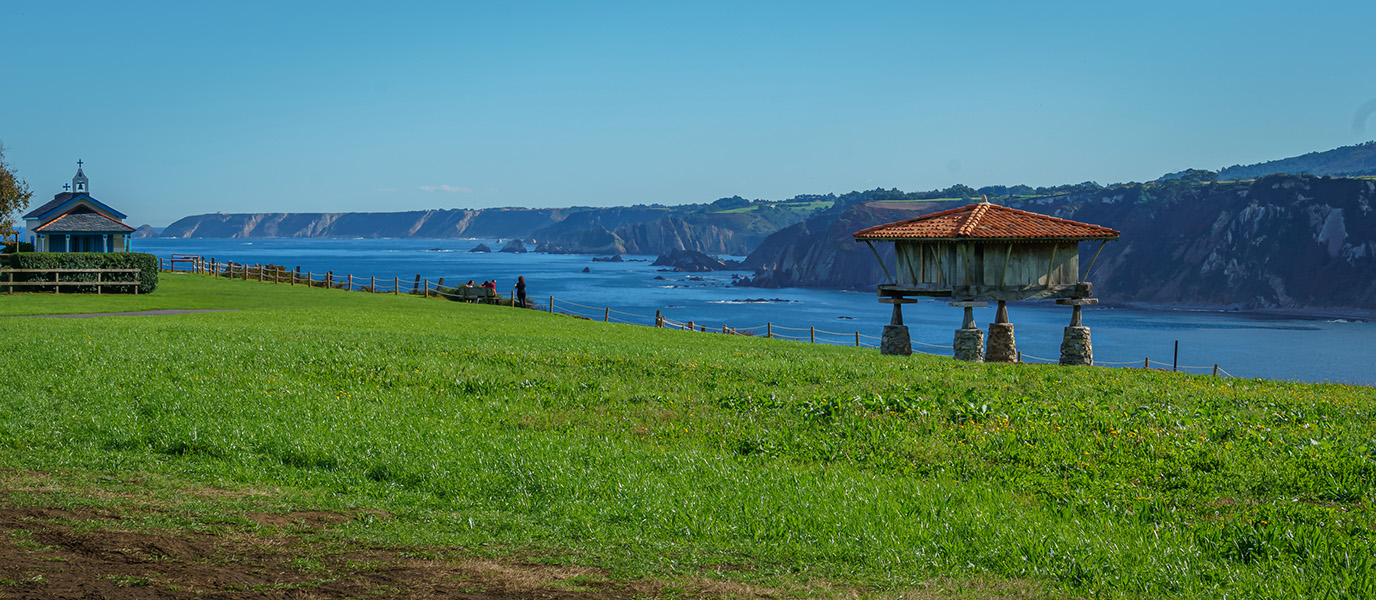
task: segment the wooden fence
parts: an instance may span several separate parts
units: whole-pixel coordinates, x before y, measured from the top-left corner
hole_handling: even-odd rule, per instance
[[[172,270],[178,264],[185,264],[190,271],[221,277],[379,293],[423,295],[461,301],[480,301],[511,306],[516,306],[514,291],[504,296],[499,292],[481,293],[472,288],[445,288],[443,277],[433,283],[417,274],[414,279],[343,276],[335,276],[331,270],[319,275],[308,270],[303,276],[299,267],[291,270],[276,265],[249,265],[231,262],[223,263],[197,256],[176,255],[173,260],[162,261],[164,270]],[[654,316],[581,304],[548,296],[544,308],[531,304],[526,307],[583,319],[676,329],[687,331],[763,337],[767,338],[872,348],[877,348],[881,338],[860,333],[826,331],[813,326],[802,328],[787,327],[768,323],[751,327],[710,326],[690,321],[675,321],[656,309]],[[913,352],[949,356],[951,346],[912,341]],[[1143,369],[1163,365],[1164,361],[1148,359],[1142,362],[1097,362],[1101,366],[1124,366],[1141,364]],[[1058,363],[1057,359],[1037,357],[1018,352],[1018,362]],[[1172,370],[1210,372],[1210,367],[1177,365],[1172,361]],[[1216,364],[1212,366],[1212,374],[1232,376]],[[919,350],[919,346],[943,350],[939,352]],[[489,293],[493,300],[477,300]]]
[[[5,280],[2,285],[6,288],[6,293],[15,293],[15,288],[26,287],[51,287],[54,293],[59,293],[62,287],[82,286],[95,287],[97,294],[101,294],[105,286],[133,286],[133,294],[138,294],[140,269],[79,269],[65,268],[43,269],[14,269],[6,268],[0,270]],[[52,273],[52,280],[13,281],[16,273],[29,274]],[[62,280],[62,275],[95,274],[95,281],[83,280]],[[122,279],[105,280],[105,274],[133,274],[132,280]]]
[[[181,271],[206,274],[211,276],[292,285],[303,285],[364,292],[417,295],[434,298],[439,297],[457,301],[478,302],[516,306],[515,292],[479,292],[477,288],[446,287],[443,278],[434,283],[418,274],[412,279],[394,278],[358,277],[351,274],[337,275],[331,270],[324,273],[304,272],[298,267],[291,269],[275,265],[248,264],[218,261],[197,256],[175,255],[172,259],[160,261],[162,269],[172,271],[179,265],[186,267]],[[687,331],[764,337],[768,338],[876,348],[879,338],[858,332],[830,332],[815,327],[793,328],[767,323],[753,327],[709,326],[689,321],[675,321],[657,310],[654,316],[626,312],[608,307],[593,307],[547,296],[547,305],[540,307],[529,298],[527,307],[584,319],[677,329]]]

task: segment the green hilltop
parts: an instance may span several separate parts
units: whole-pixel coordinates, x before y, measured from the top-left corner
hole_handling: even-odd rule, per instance
[[[356,515],[293,547],[301,555],[277,577],[320,578],[358,546],[441,560],[528,560],[596,570],[617,586],[658,582],[656,597],[725,596],[722,585],[765,586],[772,596],[957,597],[1370,597],[1376,590],[1371,509],[1376,478],[1376,396],[1370,388],[1233,379],[1120,369],[966,364],[932,356],[892,357],[861,349],[593,322],[528,310],[165,273],[159,292],[145,296],[15,295],[0,304],[0,315],[215,308],[234,312],[78,319],[4,318],[0,410],[0,505],[48,509],[24,531],[61,523],[74,510],[96,511],[114,520],[74,522],[88,536],[109,529],[247,538],[284,534],[253,515],[323,510]],[[0,574],[15,593],[42,594],[44,583],[22,572]],[[172,587],[170,575],[139,575]],[[21,552],[48,552],[35,542]]]

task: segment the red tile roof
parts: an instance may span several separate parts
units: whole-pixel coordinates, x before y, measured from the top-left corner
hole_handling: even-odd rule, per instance
[[[1120,232],[1106,227],[1073,221],[1006,207],[985,202],[981,202],[924,216],[868,228],[852,234],[857,241],[872,240],[929,239],[1073,239],[1077,240],[1100,239],[1116,239]]]

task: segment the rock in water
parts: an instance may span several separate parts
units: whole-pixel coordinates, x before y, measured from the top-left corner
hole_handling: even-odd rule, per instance
[[[474,253],[489,253],[492,251],[490,247],[483,243],[481,243],[467,252]]]
[[[521,239],[513,238],[504,245],[500,252],[507,253],[524,253],[529,252]]]
[[[670,266],[677,272],[707,272],[719,270],[737,270],[742,267],[739,261],[727,261],[696,251],[677,249],[667,254],[660,255],[651,266]]]

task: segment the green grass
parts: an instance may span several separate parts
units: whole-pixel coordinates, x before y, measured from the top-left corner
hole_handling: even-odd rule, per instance
[[[909,199],[879,200],[875,202],[894,203],[928,203],[941,202],[978,201],[978,198],[974,199],[968,199],[952,197],[953,198]]]
[[[598,323],[509,308],[165,274],[158,293],[147,296],[16,295],[0,300],[2,314],[127,311],[157,308],[234,308],[239,312],[85,319],[1,319],[0,467],[120,482],[131,476],[198,485],[279,489],[280,502],[326,509],[377,509],[389,518],[361,516],[341,527],[357,540],[422,547],[505,548],[605,567],[625,576],[678,577],[721,564],[748,564],[755,570],[730,576],[759,583],[824,579],[865,588],[901,590],[936,578],[1025,580],[1065,594],[1117,597],[1367,597],[1376,592],[1371,503],[1376,499],[1376,390],[1360,387],[1226,379],[1131,370],[964,364],[937,357],[883,357],[869,350]]]
[[[834,205],[834,201],[821,201],[817,202],[785,202],[773,203],[766,205],[753,204],[749,206],[715,211],[716,214],[734,214],[750,212],[758,210],[764,206],[770,206],[802,213],[810,213],[827,209]]]

